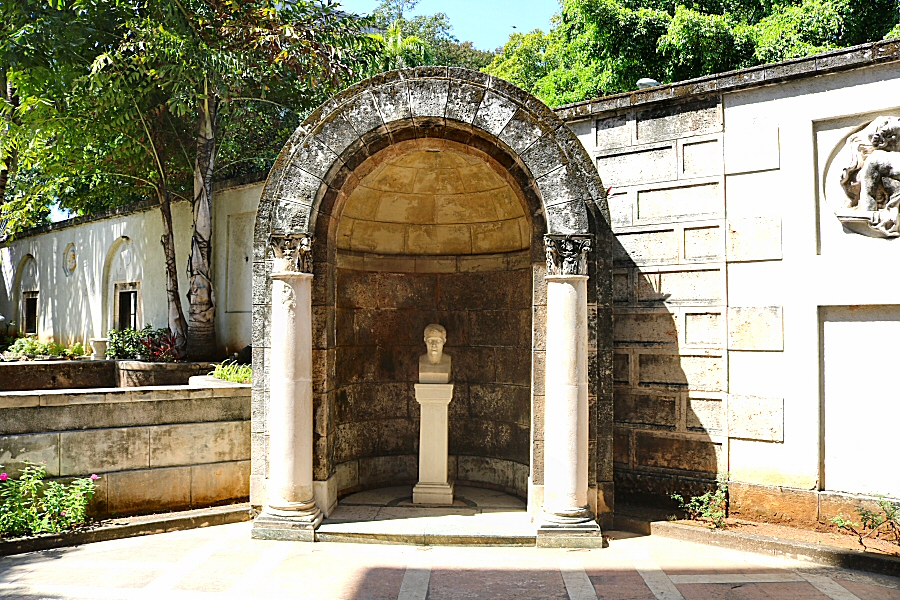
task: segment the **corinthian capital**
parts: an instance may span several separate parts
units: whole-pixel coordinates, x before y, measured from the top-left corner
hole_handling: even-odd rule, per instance
[[[587,264],[586,255],[591,250],[592,242],[592,237],[587,235],[545,235],[544,239],[546,255],[547,275],[587,275]]]
[[[305,273],[312,273],[312,245],[314,241],[314,237],[309,234],[273,234],[270,235],[270,244],[277,259],[286,259],[294,271]]]

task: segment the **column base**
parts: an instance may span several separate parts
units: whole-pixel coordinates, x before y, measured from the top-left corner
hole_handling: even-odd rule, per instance
[[[431,483],[425,483],[419,482],[413,489],[413,503],[418,504],[441,505],[447,506],[453,504],[454,485],[453,481],[447,484]]]
[[[251,537],[255,539],[264,539],[288,541],[296,541],[315,542],[315,531],[323,520],[323,514],[317,510],[312,514],[300,516],[285,516],[286,511],[278,511],[274,513],[267,508],[254,521],[251,532]]]
[[[595,521],[572,526],[556,525],[544,523],[537,529],[536,540],[536,546],[548,548],[604,548],[604,543],[601,529]]]

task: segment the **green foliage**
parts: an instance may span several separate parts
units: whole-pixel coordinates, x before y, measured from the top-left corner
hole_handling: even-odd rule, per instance
[[[41,342],[34,336],[26,336],[24,337],[15,337],[5,338],[9,341],[8,346],[5,350],[5,354],[8,358],[19,359],[28,358],[34,356],[48,356],[74,358],[85,354],[84,347],[80,342],[76,343],[70,348],[55,342]],[[2,351],[2,345],[0,345],[0,351]]]
[[[729,473],[718,475],[716,482],[716,489],[709,491],[702,495],[692,497],[688,502],[679,494],[672,494],[671,498],[679,502],[679,506],[686,511],[691,519],[710,521],[714,528],[720,529],[725,527],[725,519],[727,515],[728,498],[727,500]]]
[[[108,334],[108,344],[106,354],[108,358],[120,360],[140,360],[150,362],[172,362],[176,360],[174,340],[168,328],[155,329],[149,324],[139,330],[129,328],[122,330],[110,330]]]
[[[27,463],[18,479],[7,478],[6,473],[0,474],[0,536],[15,536],[48,532],[59,532],[85,523],[87,505],[95,490],[94,481],[99,478],[94,474],[89,478],[76,479],[68,484],[42,481],[46,475],[46,468],[40,464]]]
[[[900,546],[900,502],[894,502],[880,496],[876,502],[879,510],[874,511],[861,506],[857,511],[860,521],[856,522],[851,521],[841,513],[829,520],[838,527],[856,535],[861,546],[866,549],[865,539],[884,533],[887,539]]]
[[[797,57],[894,36],[900,37],[900,3],[896,0],[873,0],[865,3],[854,0],[562,0],[562,11],[554,20],[548,34],[537,30],[527,34],[514,34],[485,71],[508,80],[533,93],[552,106],[635,89],[638,78],[649,77],[665,83]]]
[[[243,383],[251,383],[252,379],[252,365],[240,365],[233,361],[224,361],[216,365],[213,371],[208,374],[214,377],[230,382]]]
[[[382,33],[372,36],[380,45],[379,55],[368,72],[372,73],[387,69],[381,67],[396,68],[423,65],[445,65],[480,70],[487,66],[494,57],[494,53],[475,48],[473,43],[468,41],[461,42],[452,34],[452,27],[448,15],[442,12],[431,15],[420,15],[408,18],[404,15],[418,4],[418,0],[383,0],[371,15],[375,25]],[[415,40],[415,48],[411,47],[401,56],[402,60],[397,59],[397,43],[390,40],[398,38],[404,40]]]

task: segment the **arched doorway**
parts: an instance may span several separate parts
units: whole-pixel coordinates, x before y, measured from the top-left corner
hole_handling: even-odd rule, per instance
[[[459,69],[421,68],[383,74],[346,90],[318,109],[288,141],[269,177],[260,204],[254,240],[254,419],[255,444],[252,501],[293,531],[313,529],[344,493],[416,479],[418,416],[412,392],[423,327],[433,321],[446,327],[457,387],[450,409],[451,470],[458,480],[526,496],[538,522],[550,527],[585,526],[611,504],[611,473],[598,475],[598,463],[611,464],[611,377],[609,365],[610,241],[605,195],[589,157],[573,134],[540,102],[501,80]]]

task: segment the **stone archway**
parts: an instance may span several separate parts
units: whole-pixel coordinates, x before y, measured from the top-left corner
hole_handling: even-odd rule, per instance
[[[546,528],[594,528],[594,515],[611,507],[611,454],[610,231],[603,187],[583,146],[558,118],[539,101],[504,81],[461,69],[428,67],[386,73],[353,86],[322,105],[290,138],[270,174],[259,207],[254,240],[254,475],[251,502],[266,507],[253,535],[308,537],[346,489],[360,489],[360,451],[355,458],[345,451],[348,435],[338,429],[339,388],[349,380],[341,375],[353,359],[338,338],[346,331],[340,298],[350,281],[364,287],[368,272],[439,278],[452,257],[457,273],[464,261],[494,259],[494,274],[524,268],[530,293],[524,304],[528,380],[517,382],[526,388],[529,418],[518,435],[525,447],[495,451],[474,442],[466,448],[496,472],[480,481],[526,495],[538,521]],[[489,290],[498,280],[472,278],[471,289]],[[444,188],[415,182],[444,177]],[[357,460],[356,487],[352,484],[352,460]],[[387,344],[382,339],[371,346],[379,351]],[[453,309],[436,302],[429,310]]]

